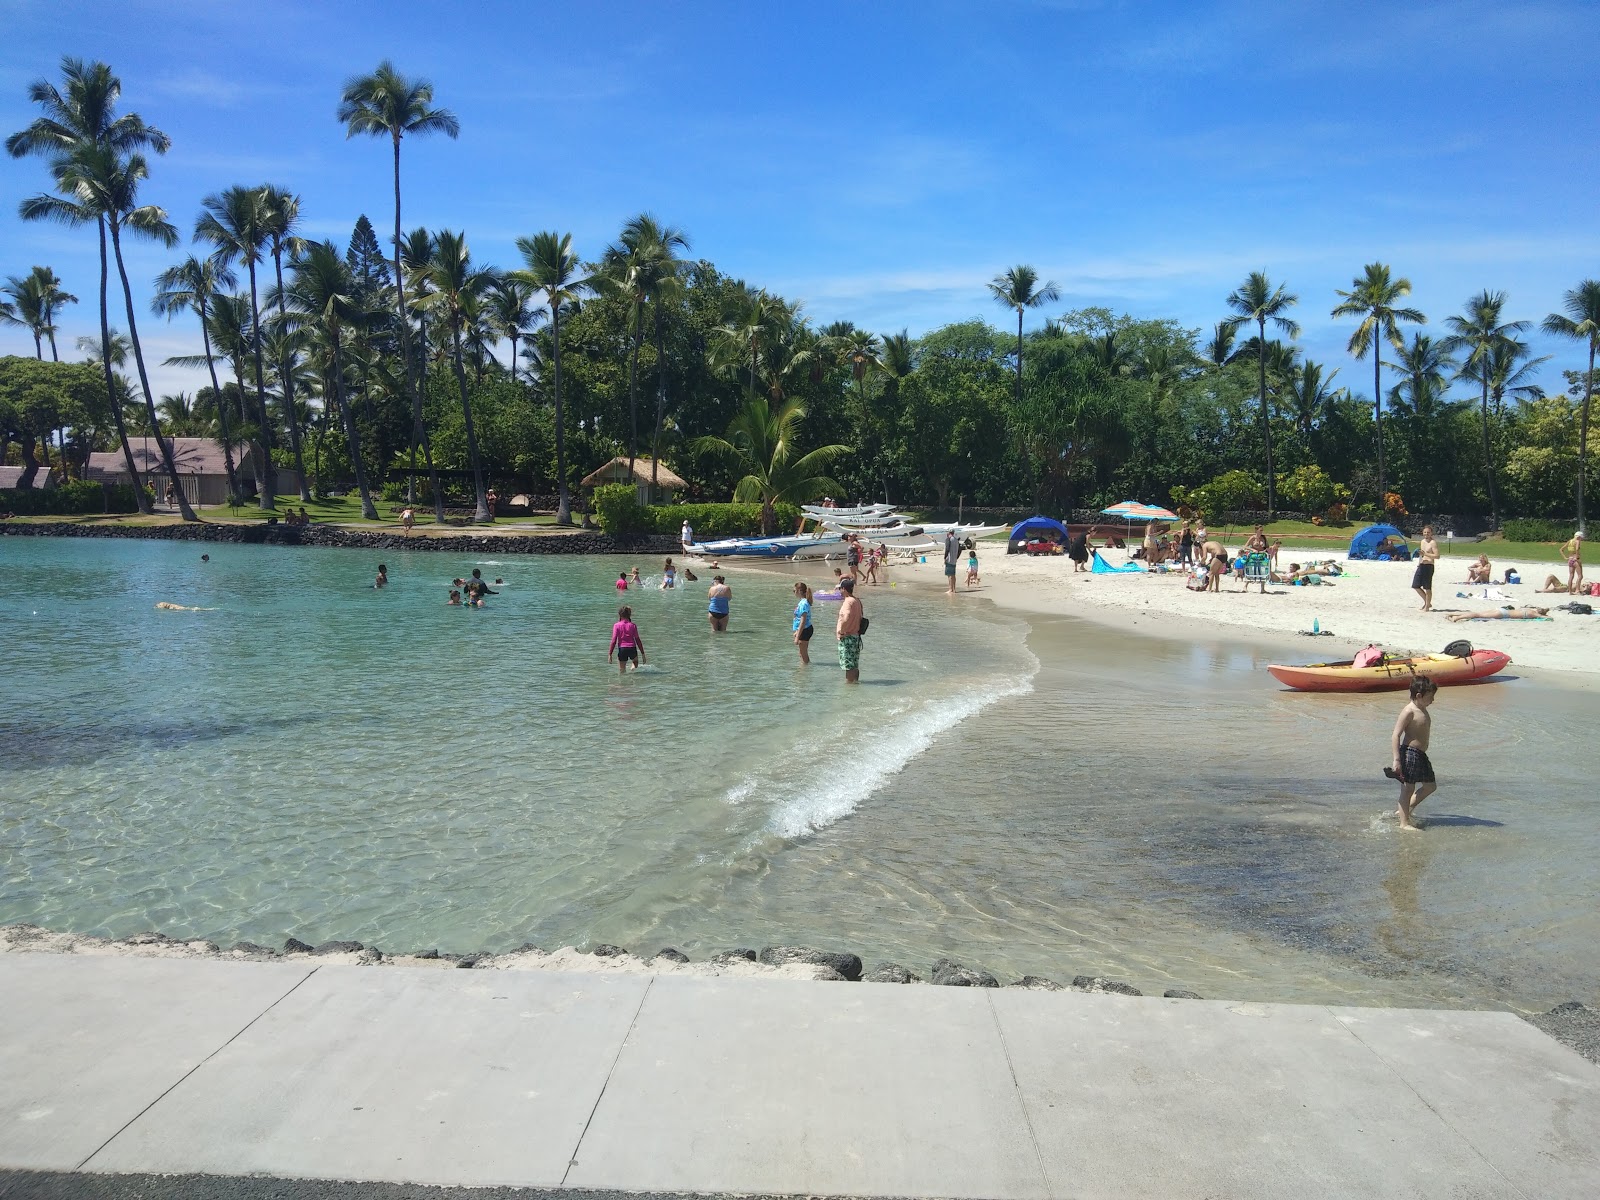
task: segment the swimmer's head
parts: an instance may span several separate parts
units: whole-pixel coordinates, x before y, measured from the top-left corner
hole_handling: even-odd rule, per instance
[[[723,575],[719,574],[713,576],[714,581],[717,583],[724,583],[725,579]]]
[[[503,580],[501,577],[497,577],[494,581],[496,585],[503,584]]]
[[[202,562],[209,562],[210,558],[209,554],[202,554],[201,559]]]
[[[621,571],[623,572],[619,572],[619,580],[624,580],[628,577],[626,571]]]
[[[844,591],[852,593],[855,585],[855,580],[851,577],[841,577],[839,586]]]
[[[1437,683],[1427,676],[1417,676],[1411,682],[1409,694],[1413,700],[1426,696],[1431,697],[1437,690]]]
[[[631,620],[632,614],[630,606],[624,605],[619,608],[618,615],[620,620]]]
[[[385,564],[380,563],[377,569],[380,574],[386,574],[387,569]]]

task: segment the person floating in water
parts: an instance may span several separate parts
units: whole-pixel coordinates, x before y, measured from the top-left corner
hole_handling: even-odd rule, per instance
[[[374,588],[379,589],[386,587],[388,583],[387,570],[385,564],[379,564],[377,571],[377,575],[374,584]]]
[[[462,606],[461,594],[458,589],[452,588],[449,593],[449,598],[447,602],[447,606]]]
[[[1431,730],[1431,716],[1428,710],[1436,696],[1437,684],[1425,675],[1412,679],[1409,701],[1398,716],[1391,738],[1393,764],[1385,773],[1399,781],[1401,788],[1398,806],[1400,827],[1409,831],[1419,828],[1412,819],[1416,809],[1437,787],[1434,771],[1427,753]]]
[[[731,588],[727,585],[723,576],[719,574],[713,577],[713,582],[708,591],[708,615],[712,632],[723,632],[727,630],[731,604]]]
[[[619,674],[625,674],[629,663],[637,670],[641,662],[647,661],[639,630],[633,621],[631,607],[625,605],[618,609],[618,621],[614,624],[608,657],[608,663],[615,657],[619,667]]]

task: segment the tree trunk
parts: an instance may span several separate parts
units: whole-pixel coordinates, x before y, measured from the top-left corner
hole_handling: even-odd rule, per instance
[[[1577,476],[1577,517],[1579,530],[1587,536],[1585,502],[1585,489],[1587,454],[1587,441],[1595,368],[1597,338],[1592,334],[1589,343],[1589,369],[1585,384],[1585,392],[1581,411],[1579,465]]]
[[[299,497],[302,503],[309,503],[311,498],[302,449],[302,441],[298,418],[294,403],[293,376],[294,356],[285,343],[283,360],[279,363],[280,377],[293,458],[299,478]],[[281,324],[286,327],[286,312],[281,262],[282,246],[277,244],[274,248],[275,271],[278,289],[278,307]]]
[[[476,502],[474,520],[479,523],[490,523],[493,518],[488,509],[481,462],[471,412],[471,407],[461,350],[460,318],[457,314],[452,319],[452,360],[463,409],[464,425],[468,444],[469,460],[473,475]]]
[[[558,499],[557,524],[564,525],[571,524],[570,503],[566,473],[563,412],[561,394],[561,373],[559,305],[552,287],[550,304],[552,327],[555,435],[556,442]]]
[[[401,224],[400,135],[398,131],[393,134],[394,245],[394,282],[404,375],[412,403],[413,417],[413,447],[421,445],[433,493],[436,521],[441,527],[446,521],[443,493],[431,454],[431,446],[426,427],[420,379],[413,372],[409,321],[406,314],[404,279],[401,269]],[[412,466],[414,471],[415,459],[413,450]]]
[[[1485,373],[1481,404],[1482,427],[1488,492],[1491,506],[1491,528],[1498,530],[1500,523],[1488,415],[1488,381]]]
[[[345,395],[338,329],[336,325],[330,332],[335,396],[345,428],[364,519],[377,521],[379,517],[370,495],[362,458],[359,430]]]
[[[41,362],[43,361],[42,348],[42,339],[40,333],[36,330],[32,330],[32,335],[35,342],[36,350],[36,359]]]
[[[1381,404],[1381,355],[1375,339],[1374,344],[1374,408],[1376,435],[1378,488],[1380,510],[1384,510],[1384,498],[1387,494]]]
[[[185,496],[172,453],[171,440],[161,437],[159,422],[153,400],[136,325],[134,304],[120,248],[120,231],[114,214],[108,219],[112,245],[122,285],[129,328],[129,336],[144,397],[147,416],[152,427],[155,431],[162,458],[172,484],[182,520],[195,523],[198,519]]]
[[[656,302],[654,316],[656,351],[657,389],[657,405],[652,447],[651,502],[655,501],[658,482],[658,471],[660,455],[659,444],[663,429],[666,400],[666,377],[664,357],[664,340],[659,297]]]
[[[1269,408],[1266,389],[1265,368],[1265,339],[1264,318],[1258,318],[1259,334],[1258,338],[1260,403],[1266,458],[1266,487],[1267,517],[1269,522],[1273,520],[1275,511],[1275,484],[1272,451]]]
[[[634,328],[631,339],[632,343],[629,362],[630,435],[629,452],[629,480],[634,483],[634,473],[638,441],[638,424],[637,420],[638,394],[637,384],[638,360],[642,342],[642,312],[636,302],[634,312]]]
[[[100,260],[100,315],[102,363],[106,386],[108,403],[123,454],[139,512],[144,515],[151,515],[152,503],[142,481],[133,455],[124,417],[117,393],[110,355],[110,337],[107,294],[109,271],[107,252],[107,221],[102,217],[98,220]]]
[[[1022,401],[1023,334],[1023,311],[1019,306],[1018,310],[1018,341],[1015,401],[1017,408],[1020,412]]]
[[[258,488],[260,509],[271,510],[275,508],[276,488],[276,468],[272,458],[272,428],[265,395],[263,358],[259,314],[257,280],[254,259],[247,261],[249,273],[252,322],[252,342],[262,458],[257,467]]]
[[[235,463],[232,452],[232,441],[225,398],[222,392],[216,371],[207,322],[207,307],[205,298],[201,295],[199,312],[202,326],[203,346],[209,374],[212,382],[222,436],[225,466],[231,503],[237,504],[240,494]]]
[[[48,337],[52,351],[52,362],[60,362],[57,350],[54,327],[51,327]]]
[[[17,437],[21,452],[23,470],[16,486],[21,490],[31,489],[40,466],[35,451],[37,439],[31,432],[20,432]]]

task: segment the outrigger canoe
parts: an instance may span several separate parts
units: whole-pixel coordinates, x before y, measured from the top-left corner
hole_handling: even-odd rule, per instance
[[[1302,665],[1268,665],[1268,671],[1283,684],[1298,690],[1332,692],[1356,692],[1405,689],[1416,675],[1425,675],[1441,686],[1462,684],[1486,678],[1503,670],[1511,661],[1510,656],[1500,651],[1479,649],[1466,656],[1441,653],[1389,658],[1372,666],[1356,667],[1352,661]]]

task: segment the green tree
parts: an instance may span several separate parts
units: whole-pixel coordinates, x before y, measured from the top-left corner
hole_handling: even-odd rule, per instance
[[[1287,293],[1281,284],[1274,289],[1264,270],[1250,273],[1242,286],[1229,295],[1226,302],[1236,315],[1228,319],[1235,328],[1253,320],[1257,325],[1259,380],[1259,410],[1266,455],[1266,502],[1269,521],[1275,510],[1275,486],[1270,421],[1270,407],[1267,390],[1267,347],[1265,329],[1268,321],[1292,338],[1299,337],[1299,325],[1282,314],[1298,302],[1298,296]]]
[[[67,303],[78,303],[78,298],[65,291],[60,280],[49,266],[34,266],[29,275],[22,277],[9,277],[0,294],[11,297],[8,301],[0,302],[0,323],[27,328],[35,341],[36,357],[42,361],[42,340],[48,339],[52,350],[52,361],[59,361],[55,337],[57,331],[55,317],[61,306]]]
[[[163,272],[155,281],[154,312],[170,319],[182,311],[195,313],[201,324],[205,364],[211,379],[221,431],[221,441],[230,496],[237,500],[241,493],[237,476],[228,411],[216,371],[210,331],[210,310],[220,289],[236,286],[236,278],[226,266],[220,266],[211,258],[202,259],[191,254],[181,263]]]
[[[1576,288],[1563,293],[1564,313],[1551,314],[1545,318],[1541,328],[1547,333],[1586,342],[1588,351],[1588,369],[1584,377],[1583,396],[1580,412],[1577,480],[1576,485],[1577,518],[1579,529],[1586,532],[1585,488],[1587,461],[1587,441],[1595,378],[1596,353],[1600,346],[1600,280],[1585,280]]]
[[[736,462],[746,472],[734,487],[735,503],[761,502],[763,534],[771,536],[775,527],[774,506],[780,502],[804,504],[840,487],[823,473],[828,463],[849,451],[846,445],[826,445],[801,454],[797,442],[806,409],[798,399],[788,398],[775,402],[753,393],[731,423],[724,438],[701,438],[702,448]]]
[[[1411,292],[1411,282],[1406,278],[1393,279],[1388,264],[1374,263],[1366,265],[1363,275],[1354,278],[1351,290],[1336,292],[1344,299],[1331,312],[1334,317],[1357,317],[1362,320],[1349,340],[1348,349],[1358,361],[1372,353],[1374,370],[1374,416],[1380,501],[1387,488],[1385,469],[1382,418],[1381,358],[1380,340],[1387,341],[1397,352],[1403,348],[1403,340],[1397,327],[1400,322],[1423,324],[1427,318],[1414,308],[1396,306]]]
[[[434,95],[430,81],[404,77],[387,58],[369,75],[353,77],[345,83],[336,117],[345,126],[347,138],[359,135],[390,138],[392,146],[394,209],[394,274],[396,311],[402,354],[407,364],[406,380],[412,402],[414,443],[422,446],[434,495],[437,521],[445,522],[443,495],[433,461],[423,412],[420,376],[411,375],[410,325],[407,317],[401,263],[401,143],[404,137],[441,133],[453,139],[460,135],[459,121],[450,110],[432,108]]]
[[[993,300],[1003,307],[1015,310],[1017,317],[1017,336],[1015,398],[1014,403],[1020,409],[1022,402],[1023,364],[1023,321],[1025,310],[1056,302],[1060,297],[1059,289],[1054,282],[1039,284],[1037,271],[1029,265],[1018,265],[995,277],[987,286]]]
[[[511,344],[509,373],[514,380],[517,376],[518,343],[535,328],[543,313],[533,305],[533,291],[526,281],[509,275],[498,275],[493,280],[485,299],[489,318],[497,335],[508,339]]]
[[[343,352],[345,331],[370,319],[356,292],[355,281],[345,261],[331,242],[309,244],[304,255],[291,265],[292,280],[283,294],[286,323],[306,330],[319,340],[324,353],[323,375],[331,389],[345,429],[351,464],[359,494],[364,518],[371,520],[379,519],[368,487],[361,447],[360,431],[347,397]]]
[[[464,235],[441,229],[436,236],[434,257],[425,271],[431,290],[430,303],[443,311],[450,332],[452,364],[459,391],[475,493],[475,520],[480,523],[492,522],[493,518],[487,504],[484,476],[473,420],[462,352],[462,335],[465,311],[471,301],[485,292],[492,282],[492,274],[473,267]]]
[[[263,227],[274,264],[280,322],[285,322],[283,261],[285,253],[294,259],[305,251],[307,242],[295,233],[299,224],[300,196],[268,184],[261,189],[265,214]],[[291,338],[283,338],[278,341],[285,355],[275,363],[278,372],[292,456],[299,479],[299,497],[302,503],[309,503],[311,499],[303,452],[300,423],[294,397],[295,364]]]
[[[1452,315],[1445,320],[1451,334],[1443,341],[1443,349],[1452,354],[1465,353],[1459,375],[1481,383],[1481,422],[1486,482],[1490,500],[1492,525],[1499,528],[1500,512],[1489,420],[1489,403],[1491,383],[1490,361],[1497,352],[1504,353],[1506,343],[1521,344],[1515,336],[1527,328],[1526,321],[1503,321],[1506,293],[1486,290],[1468,300],[1463,315]]]
[[[514,274],[545,295],[545,304],[549,313],[553,353],[553,397],[558,485],[557,524],[571,524],[569,489],[566,467],[564,426],[561,387],[561,322],[563,306],[575,301],[590,288],[588,280],[580,274],[580,260],[571,247],[571,235],[545,231],[533,236],[518,238],[516,244],[526,268]]]
[[[121,227],[161,239],[166,215],[154,207],[139,208],[131,202],[147,170],[142,150],[165,153],[171,140],[136,113],[116,113],[122,84],[106,64],[65,57],[61,61],[63,88],[41,79],[29,86],[29,101],[39,106],[44,114],[5,141],[12,157],[35,155],[47,158],[60,196],[37,196],[22,202],[18,209],[24,220],[48,219],[72,226],[95,223],[100,239],[100,318],[102,346],[111,345],[107,294],[109,279],[107,240],[114,246],[130,319],[130,334],[143,377],[142,357],[131,319],[132,303],[120,252]],[[119,405],[113,369],[108,355],[102,362],[110,408],[140,510],[148,515],[152,508],[140,478]],[[180,506],[186,520],[196,519],[180,492]],[[162,446],[169,470],[176,479],[169,446]],[[149,389],[145,386],[145,401],[153,421]]]

